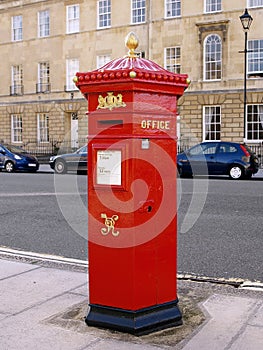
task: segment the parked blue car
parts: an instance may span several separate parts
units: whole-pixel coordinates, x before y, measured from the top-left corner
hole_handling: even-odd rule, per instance
[[[250,149],[246,144],[218,141],[206,142],[198,144],[183,152],[177,155],[177,167],[180,177],[191,177],[194,175],[227,175],[232,179],[251,178],[252,175],[258,172],[259,166],[259,159]]]
[[[11,145],[6,145],[0,144],[0,172],[3,168],[6,172],[23,171],[36,172],[39,168],[39,163],[36,157],[29,154],[26,151],[19,147]]]

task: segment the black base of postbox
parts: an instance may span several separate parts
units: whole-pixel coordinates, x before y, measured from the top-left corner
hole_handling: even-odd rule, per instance
[[[177,304],[178,300],[175,301],[135,311],[126,310],[117,308],[107,307],[99,305],[90,304],[90,311],[85,320],[87,325],[101,328],[105,328],[119,331],[132,334],[138,336],[147,334],[164,329],[176,326],[182,325],[182,316]]]

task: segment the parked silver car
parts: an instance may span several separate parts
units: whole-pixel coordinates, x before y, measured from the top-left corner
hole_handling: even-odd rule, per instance
[[[68,172],[69,171],[79,172],[80,171],[87,171],[87,145],[80,147],[77,151],[76,151],[72,153],[62,154],[50,157],[49,164],[52,169],[58,174],[64,174]]]

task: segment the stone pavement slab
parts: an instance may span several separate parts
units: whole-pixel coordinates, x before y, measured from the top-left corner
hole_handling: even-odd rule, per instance
[[[10,261],[1,260],[0,269],[0,280],[7,278],[11,276],[17,275],[22,273],[25,272],[39,268],[37,265],[36,267],[33,265],[21,263],[18,264],[14,262]]]
[[[208,282],[178,281],[179,304],[183,315],[183,326],[175,327],[140,337],[136,337],[131,335],[87,326],[84,321],[88,311],[88,295],[87,272],[79,272],[74,268],[56,268],[48,266],[17,262],[0,259],[0,350],[58,350],[159,350],[163,349],[190,350],[263,350],[263,301],[261,292],[252,292],[236,289],[231,286],[217,286]]]
[[[263,330],[262,315],[261,315],[263,304],[262,300],[243,297],[220,295],[212,295],[208,300],[203,303],[203,307],[208,316],[208,320],[205,325],[202,326],[192,338],[183,348],[183,350],[196,350],[198,345],[198,349],[206,349],[221,350],[225,349],[232,350],[263,350]],[[254,334],[252,326],[254,322]],[[258,329],[255,329],[256,324],[258,325]],[[258,323],[256,320],[258,317]]]
[[[113,349],[120,350],[128,348],[132,350],[155,350],[159,348],[146,344],[128,343],[120,339],[99,336],[105,331],[97,332],[97,328],[90,328],[85,325],[84,318],[78,321],[85,327],[85,332],[81,332],[75,329],[71,326],[69,327],[50,322],[50,318],[67,310],[73,310],[75,306],[81,303],[88,305],[87,274],[82,272],[75,272],[67,270],[49,268],[16,262],[0,260],[0,301],[0,350],[50,350],[48,349],[58,350]],[[72,319],[68,319],[68,323],[72,323]]]
[[[87,276],[82,273],[73,273],[70,271],[54,269],[46,269],[40,267],[26,270],[25,264],[18,263],[18,267],[19,270],[24,269],[23,273],[17,273],[1,280],[0,298],[1,302],[0,307],[0,313],[6,312],[16,314],[22,311],[40,303],[43,302],[63,293],[68,292],[75,288],[75,289],[87,284]],[[17,263],[10,262],[11,266]],[[12,268],[8,268],[11,274]]]
[[[229,349],[232,350],[245,350],[249,349],[258,350],[263,350],[263,302],[256,304],[255,314],[253,311],[249,318],[247,323],[241,328],[239,333],[234,341],[232,345]]]

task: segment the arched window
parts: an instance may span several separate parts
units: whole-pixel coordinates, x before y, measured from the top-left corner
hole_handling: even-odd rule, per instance
[[[212,35],[207,36],[204,42],[204,80],[219,80],[221,79],[222,71],[222,43],[221,39],[219,35],[212,34]]]

